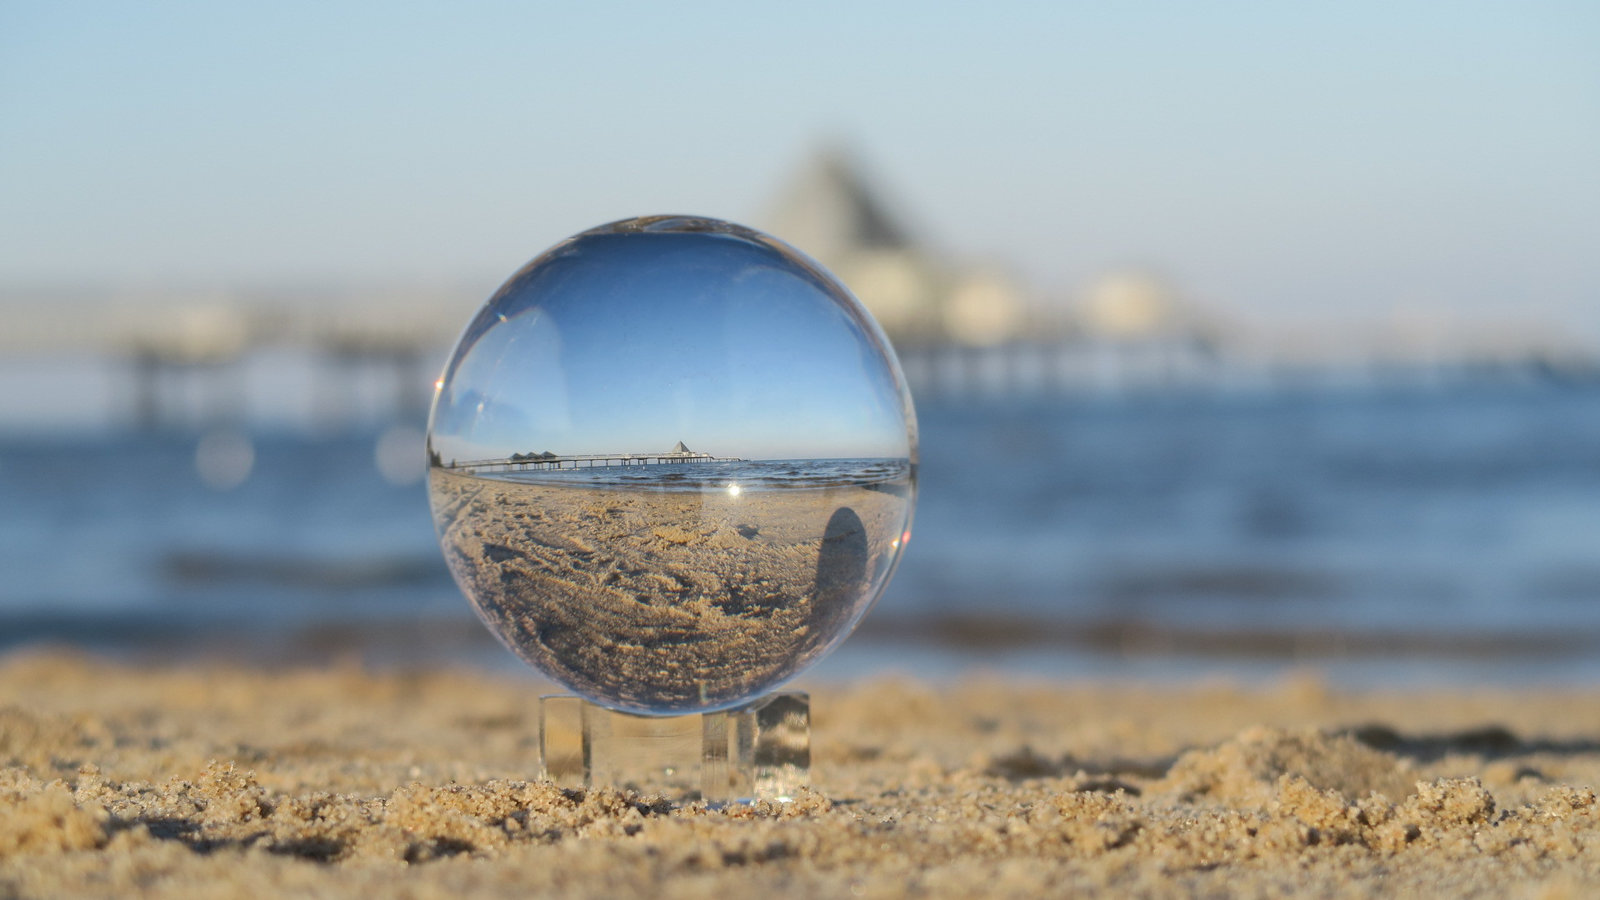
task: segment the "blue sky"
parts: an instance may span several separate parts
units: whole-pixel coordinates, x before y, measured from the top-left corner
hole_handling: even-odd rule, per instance
[[[522,275],[475,321],[450,367],[431,427],[435,449],[446,459],[504,458],[516,452],[571,454],[664,452],[680,440],[695,451],[742,458],[903,457],[910,454],[904,412],[887,364],[846,311],[800,269],[766,247],[724,237],[684,234],[633,234],[581,238]]]
[[[1065,297],[1110,266],[1154,265],[1199,299],[1247,317],[1380,316],[1411,308],[1543,318],[1600,337],[1600,4],[1461,2],[1014,4],[603,4],[53,3],[0,1],[0,285],[346,283],[441,280],[491,289],[530,256],[567,234],[628,215],[672,211],[754,220],[811,148],[827,140],[847,143],[929,242],[949,253],[1011,264],[1036,286]]]

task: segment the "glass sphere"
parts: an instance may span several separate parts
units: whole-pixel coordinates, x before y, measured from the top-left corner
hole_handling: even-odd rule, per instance
[[[819,659],[846,636],[885,588],[909,534],[915,491],[917,431],[910,398],[892,349],[871,317],[836,279],[802,254],[761,232],[713,219],[659,216],[626,220],[580,233],[535,258],[495,293],[463,332],[438,385],[428,431],[430,504],[443,551],[456,581],[490,629],[521,658],[574,693],[612,709],[652,716],[733,708],[773,689]]]

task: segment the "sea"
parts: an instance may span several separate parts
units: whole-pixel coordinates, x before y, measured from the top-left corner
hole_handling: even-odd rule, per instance
[[[897,673],[940,680],[986,677],[1267,683],[1302,674],[1364,689],[1406,684],[1600,684],[1600,385],[1586,380],[1486,378],[1419,384],[1208,389],[1170,388],[1039,398],[919,399],[918,511],[896,579],[853,636],[812,674],[819,680]],[[0,433],[0,650],[57,646],[134,659],[218,658],[292,664],[352,661],[371,666],[459,665],[515,673],[523,665],[488,636],[451,580],[440,556],[422,483],[422,423],[400,420],[318,434],[286,429],[102,429],[69,433]]]
[[[487,477],[549,485],[627,491],[657,492],[754,491],[823,489],[846,486],[879,486],[907,481],[911,476],[911,460],[900,458],[834,458],[751,460],[730,458],[708,461],[683,460],[652,464],[619,464],[526,466],[505,471],[508,467],[498,465],[490,472],[473,472]]]

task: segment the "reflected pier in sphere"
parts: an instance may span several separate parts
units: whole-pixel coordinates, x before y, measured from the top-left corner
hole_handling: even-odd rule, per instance
[[[548,451],[537,453],[517,453],[505,458],[440,462],[442,468],[466,474],[488,474],[578,468],[586,468],[637,465],[660,465],[711,462],[741,462],[739,457],[720,457],[707,453],[692,451],[679,442],[674,449],[663,453],[633,452],[576,454],[558,454]]]

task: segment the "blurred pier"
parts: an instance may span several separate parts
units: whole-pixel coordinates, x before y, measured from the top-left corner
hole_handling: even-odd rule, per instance
[[[1600,381],[1595,355],[1578,337],[1517,320],[1471,325],[1446,317],[1417,317],[1377,323],[1267,328],[1226,315],[1225,298],[1203,298],[1168,274],[1141,268],[1110,268],[1066,292],[1030,285],[1003,260],[966,258],[934,243],[896,213],[854,158],[834,148],[813,155],[754,224],[803,250],[839,277],[877,319],[899,355],[912,392],[920,402],[982,402],[997,398],[1039,399],[1175,389],[1266,390],[1375,385],[1438,386],[1464,378],[1583,383]],[[494,287],[485,283],[326,288],[28,291],[0,286],[0,305],[9,310],[0,337],[0,380],[17,356],[51,364],[80,362],[78,388],[47,384],[21,365],[0,386],[30,404],[38,418],[59,421],[67,401],[78,402],[95,424],[147,430],[211,430],[280,427],[323,433],[421,423],[451,342]],[[82,369],[96,372],[98,384],[81,377]]]
[[[108,374],[103,397],[96,403],[111,425],[146,430],[197,430],[270,424],[328,433],[392,422],[419,422],[425,417],[433,386],[451,340],[481,301],[480,288],[435,286],[402,290],[173,291],[132,295],[111,291],[41,292],[35,301],[21,303],[0,336],[0,359],[93,363]]]
[[[337,337],[287,349],[307,370],[302,394],[307,422],[322,429],[335,428],[343,421],[378,419],[414,420],[426,415],[430,382],[436,375],[437,341],[430,338],[401,342],[351,340]],[[285,347],[249,346],[231,352],[193,356],[144,343],[117,352],[131,370],[129,424],[145,430],[188,425],[240,424],[258,419],[251,402],[250,373],[258,364],[256,357],[285,356]]]
[[[1265,328],[1227,315],[1224,298],[1203,298],[1170,275],[1144,267],[1110,267],[1068,292],[1030,285],[1005,261],[969,258],[936,245],[894,210],[855,158],[834,147],[815,155],[802,167],[758,225],[811,255],[840,278],[875,316],[895,347],[913,393],[918,399],[961,402],[1013,397],[1038,398],[1177,389],[1297,389],[1305,387],[1368,385],[1428,386],[1449,383],[1462,377],[1523,380],[1595,381],[1599,370],[1591,349],[1570,336],[1522,320],[1471,325],[1448,317],[1416,316],[1378,323]]]

